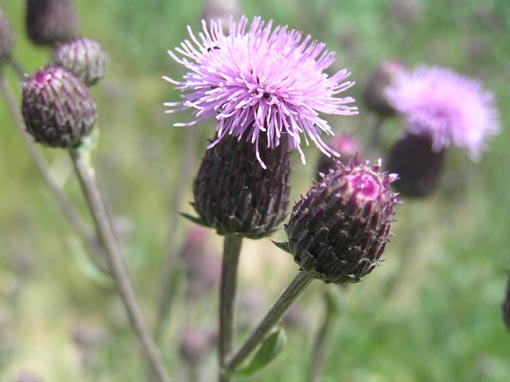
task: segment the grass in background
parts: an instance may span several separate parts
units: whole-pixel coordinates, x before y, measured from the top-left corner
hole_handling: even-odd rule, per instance
[[[499,317],[506,273],[510,265],[510,216],[509,95],[510,57],[508,46],[510,5],[504,1],[411,1],[399,3],[417,4],[418,17],[404,16],[390,6],[397,1],[262,1],[243,1],[247,16],[259,15],[298,28],[327,43],[329,49],[337,51],[336,68],[348,67],[357,83],[352,93],[359,98],[368,71],[382,59],[395,57],[410,66],[421,63],[446,66],[482,80],[497,96],[502,128],[479,164],[473,164],[462,152],[449,152],[442,190],[428,201],[407,201],[399,209],[395,235],[387,250],[383,266],[362,282],[341,293],[341,312],[334,328],[322,381],[399,382],[507,382],[510,378],[510,339]],[[0,101],[0,347],[0,382],[24,370],[32,370],[50,381],[140,381],[143,375],[136,341],[128,331],[122,308],[109,287],[87,276],[77,265],[73,236],[36,173],[4,107]],[[175,117],[163,115],[163,102],[179,95],[159,78],[164,74],[183,73],[165,53],[186,37],[186,24],[199,27],[200,1],[76,0],[80,13],[83,34],[101,41],[112,58],[108,77],[93,90],[100,110],[101,138],[98,153],[99,175],[116,214],[124,216],[133,227],[128,243],[131,268],[150,319],[154,317],[168,217],[185,130],[171,127]],[[271,285],[266,294],[274,296],[297,269],[290,257],[260,240],[247,243],[241,284]],[[247,381],[304,381],[312,332],[309,328],[289,331],[290,343],[276,363]],[[83,372],[78,351],[69,335],[78,322],[107,329],[107,338],[100,346],[93,377]],[[23,34],[23,2],[1,1],[17,32],[16,57],[31,71],[44,65],[49,52],[30,45]],[[162,345],[173,370],[178,368],[175,339],[190,302],[182,300]],[[43,150],[65,182],[65,190],[76,203],[83,206],[75,180],[70,177],[63,153]],[[346,129],[364,138],[373,119],[360,104],[360,116],[333,120],[338,131]],[[309,164],[304,168],[294,156],[294,196],[305,191],[313,174],[315,149],[309,149]],[[320,318],[319,283],[304,296],[303,305],[311,323]],[[385,144],[389,146],[402,129],[399,121],[385,125]],[[200,157],[212,129],[203,128]],[[205,319],[207,310],[193,313],[197,322]],[[216,294],[212,294],[208,311],[214,311]],[[27,270],[18,264],[27,257]],[[19,95],[16,78],[9,76]],[[3,354],[11,360],[2,366]]]

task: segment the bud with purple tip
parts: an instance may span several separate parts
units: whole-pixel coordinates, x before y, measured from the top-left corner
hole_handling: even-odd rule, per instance
[[[416,135],[408,133],[395,144],[390,151],[387,163],[387,167],[388,171],[399,174],[399,178],[393,185],[400,194],[411,197],[424,197],[436,190],[439,184],[443,168],[445,153],[444,149],[436,152],[432,148],[432,141],[430,137],[422,135]]]
[[[60,42],[71,40],[78,35],[78,15],[74,6],[71,0],[27,0],[26,5],[26,30],[29,37],[34,44],[53,46]]]
[[[287,139],[282,139],[280,145],[274,148],[268,148],[265,141],[265,136],[261,136],[261,142],[258,149],[268,168],[262,168],[255,158],[257,148],[249,141],[232,136],[226,136],[215,146],[207,150],[194,183],[194,201],[193,205],[204,225],[214,228],[221,235],[237,235],[255,239],[270,235],[286,217],[290,191],[289,178],[290,168]]]
[[[52,147],[61,147],[68,148],[78,146],[90,132],[96,122],[97,116],[96,105],[87,87],[78,79],[60,67],[48,67],[37,72],[24,83],[22,91],[22,113],[28,132],[34,137],[36,141]]]
[[[0,8],[0,63],[6,61],[11,55],[13,49],[14,43],[14,37],[11,25],[7,17],[2,8]]]
[[[88,86],[93,85],[104,76],[107,68],[108,61],[108,57],[98,42],[87,38],[78,38],[59,45],[55,48],[52,55],[54,65],[62,67],[84,82]]]
[[[302,271],[310,273],[312,277],[339,284],[350,282],[357,282],[376,267],[390,235],[390,228],[393,221],[394,205],[398,200],[390,188],[390,184],[397,176],[380,172],[380,162],[371,168],[368,162],[362,165],[352,162],[347,167],[339,163],[336,170],[329,173],[312,186],[304,197],[295,204],[289,222],[285,227],[288,238],[288,247]]]

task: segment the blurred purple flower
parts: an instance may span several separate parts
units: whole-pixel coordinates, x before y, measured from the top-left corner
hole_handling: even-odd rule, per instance
[[[432,149],[437,152],[449,146],[453,145],[466,149],[473,160],[478,160],[481,152],[484,148],[486,138],[497,133],[499,129],[497,112],[493,105],[493,94],[484,90],[479,82],[465,77],[451,70],[438,67],[421,66],[401,76],[392,87],[387,90],[389,100],[397,110],[405,116],[409,133],[428,136],[432,139]]]
[[[310,34],[303,38],[301,32],[287,27],[276,26],[272,31],[273,21],[266,22],[255,16],[250,26],[248,19],[244,15],[238,23],[231,20],[228,35],[223,34],[221,22],[211,21],[209,25],[202,20],[202,31],[196,36],[188,26],[191,41],[186,39],[176,50],[167,52],[173,59],[187,68],[189,72],[179,81],[167,77],[163,77],[183,92],[183,101],[165,103],[167,114],[193,108],[194,119],[188,123],[176,123],[175,126],[191,126],[202,120],[216,119],[217,123],[217,137],[208,147],[213,147],[227,135],[233,135],[240,140],[245,139],[256,145],[256,155],[260,164],[266,168],[259,152],[259,144],[262,133],[267,136],[267,147],[272,148],[279,146],[282,134],[289,134],[291,147],[299,149],[304,164],[305,160],[300,144],[302,134],[307,145],[309,139],[326,155],[337,154],[321,140],[321,133],[334,135],[330,125],[318,114],[352,115],[357,114],[357,106],[346,105],[355,101],[352,97],[335,97],[355,84],[350,81],[344,81],[350,74],[345,68],[330,76],[323,71],[334,63],[334,52],[325,51],[325,44],[312,39]]]

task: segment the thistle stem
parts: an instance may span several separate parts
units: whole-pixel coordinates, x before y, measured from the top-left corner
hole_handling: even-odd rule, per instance
[[[164,325],[170,314],[175,286],[175,280],[176,274],[175,270],[176,260],[176,241],[178,230],[177,228],[179,220],[178,210],[182,203],[187,185],[193,169],[197,141],[199,136],[199,129],[188,129],[185,144],[182,155],[178,173],[178,178],[176,182],[179,186],[176,190],[173,196],[172,207],[170,214],[169,230],[168,231],[164,263],[162,272],[160,298],[159,299],[157,321],[155,327],[155,337],[160,338],[162,334]]]
[[[234,333],[235,323],[234,308],[237,289],[237,273],[240,254],[242,243],[242,237],[230,235],[225,236],[221,279],[220,286],[219,326],[219,339],[218,352],[220,371],[219,382],[230,382],[232,379],[224,370],[227,358],[232,353],[234,344]]]
[[[46,161],[36,146],[31,137],[27,134],[25,125],[4,73],[3,68],[0,68],[0,91],[1,91],[8,109],[14,120],[14,124],[18,131],[25,145],[29,152],[39,174],[50,191],[65,217],[69,222],[71,226],[80,238],[90,254],[92,254],[94,262],[104,271],[106,266],[101,262],[104,258],[102,251],[96,239],[83,222],[76,211],[52,176],[50,172]]]
[[[225,366],[226,370],[232,371],[238,368],[246,359],[251,353],[264,339],[270,331],[278,322],[288,310],[289,308],[297,299],[309,284],[313,281],[313,277],[308,272],[299,272],[295,278],[291,282],[281,294],[265,316],[252,331],[239,349],[233,356],[229,358]]]
[[[324,294],[324,300],[325,310],[323,320],[319,328],[312,348],[311,359],[308,377],[308,382],[318,382],[321,370],[324,363],[325,355],[327,347],[327,342],[330,332],[332,319],[334,314],[330,308],[330,304],[328,300],[327,291]]]
[[[113,229],[109,221],[105,206],[99,190],[93,167],[87,163],[87,159],[83,150],[77,149],[70,149],[70,155],[82,189],[86,199],[96,227],[97,235],[105,250],[112,275],[125,308],[129,317],[132,326],[138,337],[144,351],[144,353],[154,372],[159,382],[168,382],[170,379],[164,365],[158,349],[150,333],[143,317],[141,308],[136,297],[132,283],[129,277],[127,267],[115,237]]]

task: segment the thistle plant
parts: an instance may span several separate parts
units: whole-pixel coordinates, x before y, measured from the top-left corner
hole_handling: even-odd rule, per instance
[[[494,95],[485,90],[478,81],[465,77],[449,69],[421,66],[401,76],[394,85],[385,91],[389,101],[405,120],[406,132],[390,151],[388,162],[389,171],[398,172],[401,177],[394,187],[405,196],[425,196],[434,191],[439,183],[445,151],[453,146],[466,150],[471,160],[478,161],[490,137],[499,132],[498,114],[494,106]]]
[[[194,184],[194,206],[200,223],[215,229],[225,238],[220,294],[219,347],[220,380],[229,382],[230,376],[224,370],[234,342],[234,303],[236,294],[237,270],[243,237],[260,238],[270,235],[285,218],[289,195],[288,177],[290,170],[287,148],[297,148],[304,164],[305,160],[300,144],[302,136],[313,141],[322,152],[329,156],[338,154],[323,142],[320,133],[333,134],[328,122],[319,117],[319,113],[343,115],[355,115],[358,108],[350,105],[354,100],[350,97],[335,97],[352,86],[353,82],[344,81],[350,73],[344,69],[329,77],[324,71],[334,62],[334,53],[325,50],[325,44],[313,41],[296,30],[278,26],[273,29],[272,20],[266,23],[258,16],[250,23],[244,15],[237,23],[231,20],[228,33],[224,34],[221,22],[202,22],[202,30],[197,36],[189,29],[191,41],[186,39],[175,52],[169,51],[170,56],[189,70],[180,81],[167,77],[163,78],[183,92],[184,101],[165,103],[170,113],[192,108],[194,117],[191,122],[175,124],[179,126],[192,126],[202,120],[215,119],[216,134],[209,146]]]
[[[22,107],[24,121],[28,131],[38,142],[51,147],[60,147],[68,149],[81,186],[95,224],[98,239],[106,255],[109,268],[134,330],[138,336],[146,357],[158,381],[164,382],[169,381],[168,374],[146,324],[127,271],[127,267],[104,202],[98,187],[94,169],[91,160],[89,137],[97,119],[96,106],[85,84],[60,67],[48,67],[37,72],[24,83]]]
[[[268,312],[226,364],[226,368],[231,372],[235,371],[266,336],[310,283],[315,279],[338,284],[358,282],[378,265],[388,239],[393,221],[394,207],[398,200],[390,188],[390,184],[397,176],[380,172],[380,162],[371,168],[368,162],[361,164],[352,161],[347,167],[339,163],[336,169],[321,178],[294,206],[289,220],[285,227],[289,242],[278,245],[291,253],[300,269],[298,274],[278,298]]]

